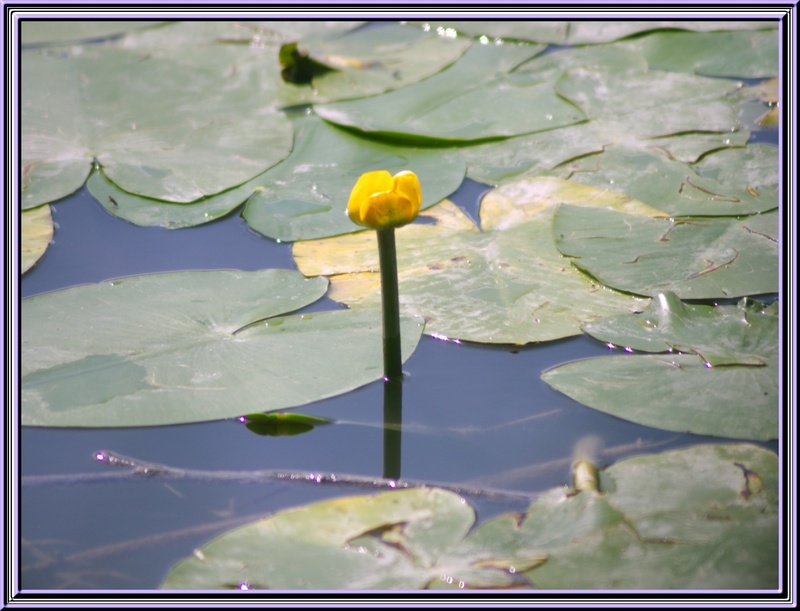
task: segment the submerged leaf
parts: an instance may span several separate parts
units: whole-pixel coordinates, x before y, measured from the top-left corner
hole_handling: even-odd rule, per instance
[[[146,426],[222,419],[252,412],[276,410],[300,405],[351,390],[382,377],[382,352],[380,314],[378,310],[320,312],[302,315],[283,315],[319,299],[328,287],[324,278],[307,279],[288,269],[256,272],[185,272],[136,276],[39,295],[23,300],[22,425],[53,426]],[[421,320],[405,319],[402,324],[403,356],[408,359],[422,332]]]

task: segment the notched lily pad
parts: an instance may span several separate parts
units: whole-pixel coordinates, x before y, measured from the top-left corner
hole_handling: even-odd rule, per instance
[[[475,512],[463,497],[437,488],[399,490],[364,496],[344,497],[286,510],[221,535],[174,566],[160,587],[167,589],[317,589],[322,590],[543,588],[548,589],[770,589],[778,586],[778,457],[772,452],[747,444],[699,446],[623,460],[600,473],[605,489],[596,492],[557,488],[542,493],[523,514],[503,514],[474,528]]]
[[[41,426],[147,426],[213,420],[292,407],[351,390],[382,377],[382,349],[379,310],[319,312],[301,315],[286,315],[322,297],[328,285],[324,278],[307,279],[292,270],[270,270],[258,272],[185,272],[136,276],[39,295],[22,301],[22,424]],[[407,318],[402,323],[403,357],[408,359],[422,332],[422,321]]]
[[[160,587],[168,589],[225,589],[246,583],[250,589],[420,589],[448,581],[456,586],[477,588],[509,586],[515,582],[513,567],[529,568],[545,561],[545,554],[504,552],[489,543],[465,556],[460,545],[475,520],[474,509],[456,494],[434,488],[387,492],[370,496],[345,497],[284,511],[226,534],[198,550],[196,554],[177,564]]]
[[[556,210],[552,226],[556,245],[562,254],[572,258],[572,263],[607,286],[639,295],[652,295],[670,290],[683,299],[723,298],[773,293],[778,291],[778,215],[774,211],[739,219],[725,217],[715,218],[651,218],[595,208],[584,208],[566,204]]]
[[[515,181],[487,194],[481,204],[480,229],[459,209],[447,200],[423,213],[425,222],[408,225],[396,231],[401,307],[403,311],[426,319],[426,333],[479,342],[520,344],[557,339],[580,333],[580,324],[615,313],[640,310],[645,301],[607,289],[572,268],[553,246],[550,224],[553,211],[560,202],[569,201],[581,206],[607,206],[646,215],[657,211],[627,197],[549,177]],[[303,274],[331,276],[331,297],[354,307],[376,307],[380,300],[376,238],[373,232],[366,232],[318,241],[302,241],[293,245],[293,256]]]
[[[375,98],[369,98],[315,106],[316,112],[328,121],[374,134],[415,143],[454,143],[511,136],[554,129],[582,121],[586,118],[579,110],[556,95],[551,82],[534,78],[523,80],[516,79],[507,71],[541,51],[541,47],[526,45],[499,47],[478,44],[472,46],[457,63],[431,78]],[[497,97],[502,97],[503,104],[498,106]]]
[[[590,407],[629,421],[666,430],[735,438],[764,440],[776,438],[778,433],[778,321],[776,304],[767,307],[746,298],[736,306],[708,306],[684,304],[672,293],[657,295],[646,311],[636,315],[615,317],[587,324],[583,330],[602,341],[632,350],[669,354],[609,356],[575,361],[544,371],[542,379],[557,390]]]

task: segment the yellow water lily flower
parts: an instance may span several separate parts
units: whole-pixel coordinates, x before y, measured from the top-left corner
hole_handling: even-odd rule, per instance
[[[412,222],[418,215],[421,203],[421,189],[418,177],[412,171],[402,171],[393,176],[386,169],[362,173],[351,193],[347,208],[347,215],[355,223],[375,230],[399,227]]]

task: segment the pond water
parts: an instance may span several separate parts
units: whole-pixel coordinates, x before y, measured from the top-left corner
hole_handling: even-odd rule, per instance
[[[101,479],[117,471],[94,460],[100,449],[170,466],[213,471],[302,470],[380,477],[383,472],[383,383],[378,381],[349,393],[292,410],[339,421],[293,437],[257,436],[236,419],[198,424],[126,429],[56,429],[25,427],[20,432],[23,483],[21,499],[22,584],[25,589],[156,589],[172,565],[215,536],[238,523],[292,506],[337,496],[370,492],[357,486],[277,481],[242,483],[212,479],[172,480],[155,477],[123,480]],[[583,439],[593,435],[603,444],[597,460],[602,465],[638,453],[719,441],[712,438],[668,432],[636,425],[592,410],[551,389],[539,378],[541,371],[566,361],[605,354],[610,348],[587,336],[525,347],[476,345],[424,337],[404,368],[401,477],[405,479],[495,488],[530,494],[569,483],[573,448]],[[198,269],[234,269],[295,268],[289,244],[279,244],[253,233],[236,211],[223,219],[200,227],[178,230],[136,227],[109,215],[84,189],[52,206],[57,231],[48,252],[21,281],[22,297],[133,274]],[[500,512],[525,509],[527,500],[468,496],[481,521]],[[451,199],[474,218],[485,186],[467,180]],[[335,309],[342,306],[325,298],[307,310]],[[72,474],[95,474],[98,480],[75,480]],[[777,443],[761,444],[777,452]]]

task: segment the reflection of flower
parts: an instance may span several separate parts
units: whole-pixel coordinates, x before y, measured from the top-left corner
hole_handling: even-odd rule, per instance
[[[418,215],[421,203],[421,188],[417,175],[410,171],[402,171],[393,176],[386,169],[362,173],[351,193],[347,208],[347,214],[354,223],[373,229],[385,229],[399,227],[409,223]]]

